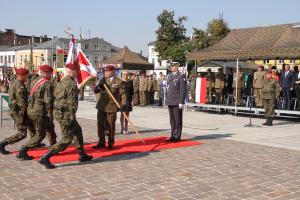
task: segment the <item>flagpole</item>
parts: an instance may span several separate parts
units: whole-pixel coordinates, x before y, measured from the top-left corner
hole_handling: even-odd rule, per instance
[[[237,91],[238,84],[238,79],[239,81],[238,74],[239,76],[238,68],[238,64],[239,60],[237,58],[236,72],[236,84],[235,99],[235,116],[237,113],[237,100],[238,96],[237,98],[238,90]]]

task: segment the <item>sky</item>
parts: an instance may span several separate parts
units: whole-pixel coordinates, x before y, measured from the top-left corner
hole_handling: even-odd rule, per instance
[[[120,47],[127,46],[132,50],[136,52],[143,51],[144,56],[148,56],[148,49],[147,44],[156,39],[156,32],[158,25],[156,18],[164,9],[174,11],[176,19],[179,16],[188,16],[188,21],[184,24],[187,30],[186,36],[190,36],[193,27],[197,28],[206,29],[208,21],[219,17],[220,12],[231,29],[299,22],[300,22],[300,16],[299,12],[300,4],[300,0],[253,0],[249,1],[243,0],[26,0],[0,0],[0,28],[2,31],[7,28],[15,29],[17,34],[34,35],[39,36],[45,34],[49,36],[68,37],[64,32],[68,26],[78,38],[81,30],[84,38],[88,38],[90,29],[90,36],[102,38],[114,45]]]

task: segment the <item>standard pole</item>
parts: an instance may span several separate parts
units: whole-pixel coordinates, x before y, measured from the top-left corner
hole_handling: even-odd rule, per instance
[[[123,115],[129,123],[132,128],[138,136],[142,141],[144,144],[145,142],[144,140],[136,128],[133,124],[131,120],[129,118],[125,113],[126,112],[122,112]],[[121,107],[119,103],[115,98],[109,89],[106,84],[103,84],[105,89],[108,93],[111,98],[112,98],[114,102],[120,110]]]
[[[238,75],[239,77],[238,68],[238,62],[239,62],[237,58],[236,72],[236,85],[235,100],[235,116],[237,113],[237,99],[238,89],[237,91],[238,83],[238,79],[239,81]]]

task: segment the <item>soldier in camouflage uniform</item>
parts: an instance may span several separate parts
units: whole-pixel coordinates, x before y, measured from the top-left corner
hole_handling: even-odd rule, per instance
[[[280,88],[278,83],[272,76],[272,71],[270,70],[268,70],[263,80],[262,93],[262,97],[263,103],[265,110],[265,115],[266,121],[263,125],[271,126],[273,125],[273,121],[275,106],[275,100],[279,97],[280,93]]]
[[[5,146],[9,144],[13,144],[18,142],[26,138],[27,134],[27,114],[28,96],[28,92],[25,86],[25,82],[27,81],[29,72],[27,69],[21,68],[15,69],[16,73],[16,79],[13,83],[10,88],[9,95],[10,102],[9,105],[9,112],[10,114],[13,118],[16,124],[17,130],[18,132],[10,137],[5,139],[4,140],[0,142],[0,153],[5,154],[9,154],[9,153],[6,149],[5,151]]]
[[[132,74],[133,88],[134,91],[133,104],[135,106],[139,105],[139,80],[137,76],[135,75],[137,74]]]
[[[190,84],[190,91],[191,99],[191,103],[195,103],[195,95],[196,83],[196,79],[194,73],[191,77]]]
[[[235,102],[236,101],[238,106],[242,105],[243,100],[242,97],[242,93],[244,85],[244,79],[243,75],[244,75],[242,71],[241,72],[241,68],[242,67],[238,66],[238,71],[233,73],[233,79],[232,88],[234,88],[233,94],[235,98]]]
[[[50,148],[46,154],[42,156],[39,162],[47,168],[50,169],[55,167],[49,160],[53,155],[58,153],[66,149],[71,143],[75,138],[74,142],[79,154],[79,161],[84,162],[92,160],[93,157],[86,154],[84,150],[84,143],[83,139],[82,130],[79,124],[76,119],[76,114],[78,107],[78,90],[77,85],[74,79],[77,77],[77,72],[79,68],[79,63],[73,64],[66,64],[66,73],[65,77],[61,80],[55,89],[54,94],[55,98],[54,103],[54,117],[60,125],[62,136],[61,140]]]
[[[206,80],[206,103],[212,103],[213,90],[215,86],[215,77],[213,73],[212,74],[210,67],[207,71]]]
[[[262,101],[262,89],[263,85],[262,85],[264,78],[265,74],[264,69],[265,68],[261,65],[258,66],[258,72],[257,70],[254,74],[253,86],[255,98],[255,103],[257,107],[261,107],[263,106]]]
[[[215,77],[215,87],[216,99],[216,103],[218,104],[222,104],[223,102],[223,92],[225,85],[225,75],[223,73],[222,68],[218,68],[218,71]]]
[[[52,73],[53,69],[48,65],[44,65],[39,67],[40,72],[40,76],[37,75],[35,79],[31,81],[30,87],[29,104],[27,109],[28,117],[28,128],[34,134],[26,145],[22,146],[17,157],[18,159],[29,160],[33,158],[27,155],[27,151],[32,148],[39,147],[40,143],[45,137],[47,131],[48,138],[51,146],[56,143],[56,134],[54,130],[53,117],[53,99],[54,101],[53,92],[53,86],[50,80]]]

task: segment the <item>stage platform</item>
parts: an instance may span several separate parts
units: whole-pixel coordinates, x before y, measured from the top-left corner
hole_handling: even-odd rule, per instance
[[[198,111],[213,111],[219,113],[226,114],[224,113],[233,114],[245,114],[249,115],[251,114],[254,116],[263,116],[264,114],[264,109],[262,108],[253,108],[240,106],[234,107],[236,106],[226,105],[208,104],[192,103],[188,103],[187,107],[188,107],[189,111],[190,109]],[[276,109],[275,112],[275,116],[279,118],[287,118],[300,119],[300,111],[288,110],[282,110]]]

